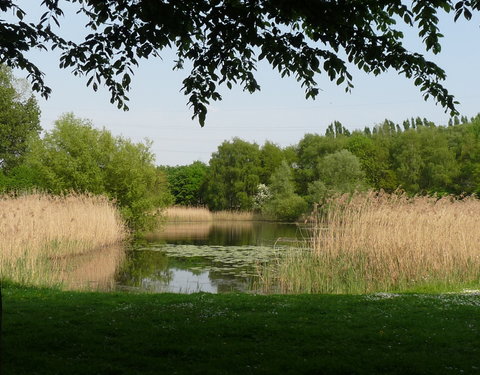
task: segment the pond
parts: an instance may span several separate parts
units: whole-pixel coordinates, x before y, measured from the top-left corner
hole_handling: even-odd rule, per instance
[[[121,290],[184,293],[203,292],[218,293],[227,292],[251,292],[257,266],[275,259],[276,254],[287,246],[291,246],[307,236],[306,231],[294,224],[284,224],[264,222],[238,222],[170,223],[156,233],[152,233],[133,245],[126,253],[126,257],[117,275],[116,288]]]

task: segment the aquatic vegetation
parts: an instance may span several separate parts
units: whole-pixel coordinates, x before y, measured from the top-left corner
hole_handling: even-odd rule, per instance
[[[251,277],[256,275],[256,265],[267,263],[275,259],[279,252],[284,251],[285,247],[257,246],[222,246],[179,245],[168,244],[163,245],[140,247],[134,251],[160,252],[173,259],[190,259],[193,261],[189,263],[185,269],[219,272],[225,275],[231,274],[246,277]]]
[[[118,275],[118,282],[121,289],[142,291],[191,293],[201,291],[216,293],[231,292],[247,292],[252,290],[253,280],[256,276],[256,268],[265,263],[276,259],[277,253],[285,250],[285,244],[292,246],[297,235],[301,236],[303,230],[294,225],[265,222],[239,221],[230,222],[213,221],[208,223],[196,222],[168,223],[159,231],[151,234],[133,244]]]
[[[450,197],[409,197],[405,195],[370,192],[350,196],[344,195],[330,201],[328,209],[314,218],[314,231],[312,240],[305,244],[304,250],[293,249],[286,252],[274,265],[270,264],[259,273],[265,290],[289,293],[359,293],[414,290],[429,291],[450,291],[480,284],[480,233],[478,229],[480,222],[480,200],[473,197],[454,198]]]
[[[121,268],[118,279],[121,289],[158,292],[192,293],[201,291],[217,293],[222,292],[247,292],[251,290],[252,280],[256,274],[256,266],[275,259],[275,255],[280,249],[275,250],[268,246],[209,246],[170,244],[151,244],[128,252],[126,261]]]
[[[218,221],[246,221],[261,220],[265,219],[262,216],[251,211],[242,211],[226,210],[221,211],[217,211],[213,212],[213,220]]]

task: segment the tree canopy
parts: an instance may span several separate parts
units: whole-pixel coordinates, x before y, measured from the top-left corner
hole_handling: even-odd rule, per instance
[[[28,140],[32,137],[37,137],[41,129],[40,124],[40,112],[37,102],[22,80],[16,79],[13,75],[11,69],[3,65],[0,65],[0,173],[7,172],[21,163],[23,157],[27,150],[27,146]]]
[[[205,201],[211,210],[222,210],[226,209],[237,210],[248,210],[252,208],[254,204],[254,197],[257,191],[260,180],[261,167],[259,146],[237,138],[235,138],[230,141],[224,141],[212,155],[209,163],[209,167],[205,181]]]
[[[28,154],[26,155],[22,173],[31,175],[35,187],[56,194],[60,194],[71,191],[104,195],[116,201],[125,220],[131,229],[140,230],[151,229],[155,223],[155,210],[171,203],[171,197],[167,190],[167,183],[165,174],[156,168],[149,143],[134,143],[128,139],[113,136],[109,131],[94,128],[90,122],[76,117],[72,114],[66,114],[56,121],[54,129],[46,133],[43,138],[31,140]]]
[[[368,73],[378,74],[392,69],[412,80],[421,91],[425,99],[431,97],[452,114],[456,113],[455,100],[442,83],[446,76],[443,69],[429,60],[420,52],[410,52],[403,45],[405,27],[415,29],[425,49],[436,54],[441,51],[439,21],[439,12],[452,13],[455,20],[460,17],[471,18],[473,12],[480,10],[480,0],[415,0],[406,4],[401,0],[340,0],[336,1],[320,0],[110,0],[103,1],[89,0],[43,0],[41,4],[45,11],[36,22],[24,22],[26,12],[18,6],[18,1],[0,0],[0,11],[13,12],[15,20],[0,20],[0,62],[28,71],[33,88],[47,98],[51,91],[44,79],[44,75],[26,53],[32,49],[61,49],[60,67],[71,69],[75,75],[83,75],[95,91],[102,83],[107,86],[111,94],[111,102],[117,104],[119,108],[127,109],[127,96],[134,68],[142,58],[159,57],[164,49],[171,48],[176,52],[175,69],[181,69],[188,61],[190,70],[183,82],[183,90],[194,113],[203,127],[209,102],[222,99],[218,87],[239,84],[249,93],[261,89],[254,74],[259,61],[265,60],[283,76],[294,76],[305,89],[306,98],[315,97],[319,90],[315,80],[317,74],[324,73],[334,82],[349,91],[353,88],[353,79],[347,61]],[[65,2],[72,3],[87,20],[85,39],[79,42],[62,38],[60,32]]]
[[[174,203],[178,205],[195,206],[199,206],[203,204],[203,197],[201,196],[202,188],[208,169],[207,165],[200,161],[196,161],[189,165],[172,167],[162,167],[160,168],[166,172],[169,188],[174,198]]]

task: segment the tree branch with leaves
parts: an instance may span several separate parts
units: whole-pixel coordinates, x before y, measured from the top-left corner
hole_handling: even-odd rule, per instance
[[[439,12],[452,13],[455,20],[461,17],[472,19],[472,13],[480,11],[480,2],[443,0],[413,1],[407,5],[400,0],[342,0],[338,1],[316,0],[114,0],[101,1],[89,0],[45,0],[41,3],[45,11],[36,23],[23,22],[26,13],[13,0],[0,0],[0,11],[14,13],[17,22],[0,21],[0,62],[26,70],[35,90],[47,98],[52,90],[46,85],[44,75],[26,55],[32,49],[61,49],[60,68],[72,69],[73,74],[86,77],[87,85],[96,90],[104,84],[111,93],[110,101],[126,111],[133,72],[140,59],[159,57],[165,49],[172,48],[176,54],[174,69],[182,69],[188,61],[190,70],[183,82],[183,90],[196,118],[204,126],[208,106],[213,101],[222,99],[219,88],[224,85],[229,88],[237,83],[250,93],[260,90],[255,74],[258,63],[264,59],[283,76],[293,76],[304,89],[306,98],[315,98],[320,91],[315,77],[325,73],[331,81],[349,91],[353,88],[353,77],[350,71],[352,65],[368,73],[377,75],[392,69],[412,80],[426,100],[431,97],[451,114],[457,114],[455,99],[443,85],[446,75],[444,70],[419,52],[410,52],[403,45],[405,27],[415,29],[426,51],[438,54],[441,50],[441,32],[439,28]],[[76,5],[79,14],[86,16],[88,33],[83,41],[78,43],[62,38],[60,34],[64,14],[62,8],[67,2]]]

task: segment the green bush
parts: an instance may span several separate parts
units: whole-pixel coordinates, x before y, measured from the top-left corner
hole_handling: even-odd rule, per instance
[[[5,192],[10,191],[20,192],[25,191],[29,191],[33,190],[37,187],[37,183],[39,176],[37,170],[36,170],[29,166],[24,164],[15,167],[6,175],[0,176],[0,190]]]
[[[284,160],[272,175],[269,189],[271,193],[271,198],[266,201],[263,206],[262,212],[267,216],[277,220],[291,222],[296,220],[299,216],[305,212],[307,208],[307,204],[305,200],[294,192],[294,184],[291,169],[287,162]]]
[[[292,222],[298,219],[307,209],[307,204],[305,200],[300,196],[295,194],[289,195],[281,195],[274,198],[270,201],[264,206],[264,213],[268,216],[276,219],[281,221]]]

